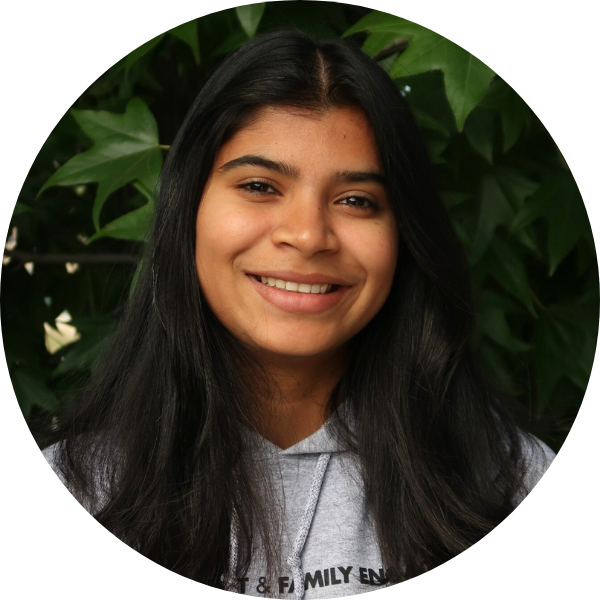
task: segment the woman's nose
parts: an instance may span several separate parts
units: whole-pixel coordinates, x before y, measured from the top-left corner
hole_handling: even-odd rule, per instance
[[[295,248],[307,257],[320,252],[334,253],[339,249],[339,241],[332,227],[330,216],[322,202],[319,198],[309,195],[303,197],[291,199],[281,207],[272,235],[273,243],[277,246],[287,246]]]

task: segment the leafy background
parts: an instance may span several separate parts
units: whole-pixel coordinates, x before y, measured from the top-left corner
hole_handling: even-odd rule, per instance
[[[356,39],[391,75],[410,104],[425,136],[443,198],[456,230],[468,252],[477,307],[476,355],[495,383],[518,400],[530,416],[533,430],[556,450],[562,445],[582,400],[592,366],[598,329],[598,270],[592,234],[584,205],[567,165],[548,132],[518,94],[481,61],[448,40],[408,20],[361,7],[323,2],[279,2],[255,4],[219,12],[185,23],[145,43],[118,62],[85,91],[52,132],[32,166],[15,207],[4,253],[2,276],[2,329],[9,372],[23,413],[34,430],[90,375],[126,301],[154,205],[154,191],[162,161],[185,113],[212,67],[226,54],[261,32],[281,27],[298,27],[317,37],[347,36]]]

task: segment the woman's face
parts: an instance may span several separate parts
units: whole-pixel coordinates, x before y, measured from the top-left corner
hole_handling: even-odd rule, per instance
[[[376,315],[389,294],[396,263],[398,242],[397,233],[370,124],[360,110],[353,108],[334,109],[321,113],[265,106],[254,119],[220,148],[197,213],[196,265],[200,284],[210,307],[224,326],[245,344],[266,357],[302,357],[329,358],[342,351],[345,344]]]

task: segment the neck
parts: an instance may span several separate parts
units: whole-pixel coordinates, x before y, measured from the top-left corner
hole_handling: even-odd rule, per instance
[[[318,430],[330,416],[328,408],[330,396],[341,376],[345,363],[345,353],[339,352],[327,357],[260,357],[260,361],[267,373],[272,386],[271,393],[262,396],[262,422],[255,424],[260,434],[271,442],[284,449],[290,447]]]

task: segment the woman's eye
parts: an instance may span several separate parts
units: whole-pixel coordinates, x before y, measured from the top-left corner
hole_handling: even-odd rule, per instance
[[[364,209],[371,209],[376,208],[375,203],[368,199],[364,197],[360,196],[349,196],[339,201],[340,204],[343,204],[357,208]]]
[[[258,181],[252,181],[250,182],[246,182],[236,187],[246,190],[252,193],[259,194],[272,194],[277,192],[270,184],[264,182]]]

